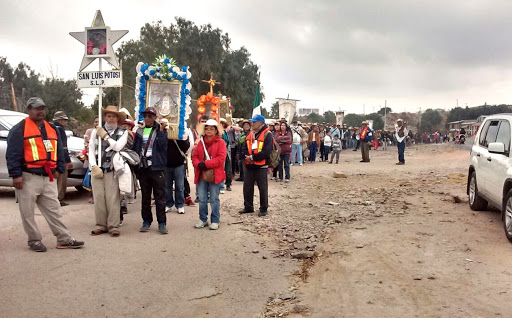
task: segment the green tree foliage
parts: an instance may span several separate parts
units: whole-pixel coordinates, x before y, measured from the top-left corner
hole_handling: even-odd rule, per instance
[[[279,118],[279,102],[277,101],[272,104],[271,109],[269,114],[270,118],[277,119]]]
[[[0,57],[0,108],[7,109],[13,109],[12,95],[11,90],[11,81],[14,88],[18,109],[20,111],[24,111],[26,101],[33,96],[41,96],[43,85],[38,74],[23,62],[20,62],[16,68],[14,68],[7,62],[6,58]]]
[[[422,114],[421,119],[421,127],[420,129],[425,132],[432,132],[437,129],[441,128],[442,122],[442,117],[437,110],[429,109],[428,109]]]
[[[384,122],[382,116],[377,113],[370,113],[372,114],[368,114],[366,117],[367,120],[373,120],[373,129],[380,130],[382,130],[384,127]]]
[[[324,122],[324,118],[323,116],[316,113],[312,113],[307,116],[306,115],[307,122],[315,123],[319,123]]]
[[[214,72],[214,78],[222,84],[214,87],[214,95],[221,91],[223,95],[231,97],[234,117],[249,117],[252,113],[252,104],[258,81],[258,74],[259,68],[250,59],[250,54],[244,46],[235,50],[230,47],[231,41],[227,33],[208,24],[198,26],[192,22],[182,18],[176,18],[175,23],[165,26],[161,21],[151,24],[147,23],[141,28],[139,40],[131,40],[122,44],[118,51],[118,55],[123,64],[123,106],[133,111],[135,104],[134,90],[136,74],[135,68],[138,62],[153,63],[157,56],[164,54],[175,59],[178,66],[189,66],[193,76],[191,81],[192,87],[191,98],[196,99],[209,91],[209,86],[201,80],[210,78],[210,73]],[[262,101],[264,97],[262,93]]]
[[[331,124],[336,122],[336,114],[332,111],[327,111],[323,113],[324,120],[325,122]]]
[[[386,114],[392,113],[392,109],[388,107],[383,107],[376,113],[382,116],[384,116]]]
[[[447,119],[447,123],[455,121],[464,120],[476,119],[482,115],[490,115],[494,114],[501,113],[511,112],[512,106],[503,104],[501,105],[484,105],[476,107],[469,108],[469,107],[464,108],[460,107],[456,107],[450,110]]]
[[[348,128],[350,126],[355,127],[359,127],[361,126],[361,122],[365,120],[365,119],[364,115],[354,114],[346,114],[344,120],[344,124],[346,124]]]

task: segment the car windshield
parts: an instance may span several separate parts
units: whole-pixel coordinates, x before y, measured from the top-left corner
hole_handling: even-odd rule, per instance
[[[28,116],[24,115],[21,115],[7,115],[2,116],[2,120],[4,120],[10,128],[17,124],[18,123],[22,120]]]

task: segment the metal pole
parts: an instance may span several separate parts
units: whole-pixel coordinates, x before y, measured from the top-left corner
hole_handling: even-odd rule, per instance
[[[102,122],[102,94],[103,90],[101,86],[99,88],[99,99],[98,97],[99,104],[98,113],[99,125],[101,128]],[[98,166],[101,167],[101,144],[102,142],[101,137],[98,136]],[[102,69],[102,58],[99,58],[99,70],[101,73]]]
[[[384,121],[384,131],[387,131],[387,100],[385,100],[385,105],[384,110],[385,108]],[[387,150],[386,140],[384,140],[383,144],[384,144],[383,146],[384,150]]]

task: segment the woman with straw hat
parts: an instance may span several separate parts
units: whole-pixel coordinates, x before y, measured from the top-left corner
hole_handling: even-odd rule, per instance
[[[192,162],[195,169],[195,183],[198,189],[199,197],[199,221],[194,227],[198,229],[208,226],[208,192],[210,195],[211,219],[210,230],[218,230],[220,219],[220,203],[219,196],[221,183],[225,180],[226,176],[224,169],[224,164],[227,152],[226,145],[224,141],[221,137],[223,133],[223,126],[214,119],[210,119],[204,123],[197,124],[197,131],[200,136],[200,140],[193,152],[192,158]],[[211,175],[213,170],[213,177]]]
[[[118,181],[114,176],[112,159],[115,153],[121,151],[126,145],[128,138],[128,133],[126,129],[118,127],[118,123],[123,122],[126,118],[126,114],[118,111],[117,106],[110,105],[102,109],[102,113],[105,123],[103,127],[99,126],[91,132],[91,138],[89,144],[89,158],[91,170],[91,179],[94,201],[96,224],[96,229],[91,232],[92,235],[97,235],[105,233],[109,233],[114,237],[121,235],[118,229],[120,225],[120,193]],[[98,142],[97,137],[101,137],[101,149],[98,150],[97,144]],[[101,150],[101,166],[98,165],[98,153]]]

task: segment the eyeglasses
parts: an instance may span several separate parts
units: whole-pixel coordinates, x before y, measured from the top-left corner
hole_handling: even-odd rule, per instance
[[[217,128],[214,126],[205,126],[205,130],[214,130]]]

